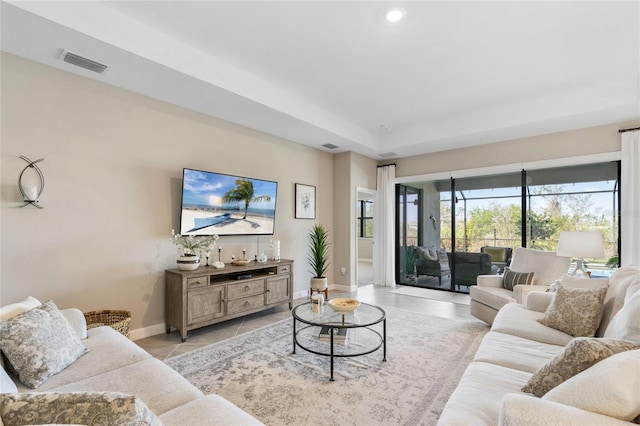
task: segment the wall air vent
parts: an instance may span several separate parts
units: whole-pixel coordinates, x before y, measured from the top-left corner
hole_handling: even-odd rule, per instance
[[[108,66],[65,50],[63,50],[61,57],[63,61],[80,67],[100,74],[104,74],[110,67]]]
[[[330,143],[326,143],[328,144],[323,144],[322,146],[328,149],[332,150],[338,148],[338,146]]]
[[[378,155],[382,158],[390,158],[397,157],[397,153],[393,152],[389,152],[380,154]]]

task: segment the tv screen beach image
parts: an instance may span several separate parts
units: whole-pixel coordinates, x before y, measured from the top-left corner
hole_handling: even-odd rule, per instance
[[[277,182],[202,171],[185,168],[183,174],[181,222],[181,235],[270,235],[274,234],[277,188]]]

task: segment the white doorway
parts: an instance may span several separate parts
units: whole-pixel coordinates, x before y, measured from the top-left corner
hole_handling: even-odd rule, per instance
[[[374,210],[373,205],[376,191],[372,189],[356,187],[355,213],[356,222],[356,245],[355,243],[356,251],[356,278],[357,286],[360,287],[373,284],[373,230]]]

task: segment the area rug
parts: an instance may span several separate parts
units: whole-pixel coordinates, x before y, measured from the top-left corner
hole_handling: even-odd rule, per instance
[[[407,286],[405,287],[401,287],[391,291],[391,293],[411,296],[442,301],[461,304],[470,305],[470,296],[467,294],[463,294],[451,292],[415,287]]]
[[[292,318],[274,324],[164,361],[206,394],[219,394],[270,426],[285,425],[434,425],[445,404],[475,352],[488,327],[477,321],[450,320],[386,307],[387,317],[387,362],[382,362],[382,350],[360,357],[336,359],[334,383],[329,381],[329,358],[311,354],[299,348],[292,355]]]

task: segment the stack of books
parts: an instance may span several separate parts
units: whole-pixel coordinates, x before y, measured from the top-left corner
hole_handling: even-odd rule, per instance
[[[333,332],[334,343],[345,343],[347,336],[347,329],[343,328],[335,328],[334,326]],[[320,331],[319,336],[319,340],[330,342],[331,338],[331,329],[332,327],[328,326],[323,326]]]

